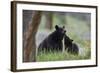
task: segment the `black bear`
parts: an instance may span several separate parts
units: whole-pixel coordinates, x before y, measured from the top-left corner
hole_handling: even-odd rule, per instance
[[[78,54],[79,53],[79,49],[77,44],[72,42],[74,41],[71,39],[66,35],[64,37],[64,41],[65,49],[69,52],[73,54]]]
[[[53,32],[42,41],[39,45],[38,50],[52,51],[55,51],[53,50],[58,51],[62,51],[63,45],[62,41],[66,32],[64,28],[66,27],[62,26],[64,27],[59,27],[57,24],[55,27],[56,30]]]

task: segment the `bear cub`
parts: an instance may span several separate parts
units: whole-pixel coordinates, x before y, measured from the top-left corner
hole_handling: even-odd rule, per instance
[[[72,42],[74,41],[71,39],[66,35],[64,37],[64,41],[65,49],[70,53],[74,54],[78,54],[79,52],[79,48],[77,44]]]

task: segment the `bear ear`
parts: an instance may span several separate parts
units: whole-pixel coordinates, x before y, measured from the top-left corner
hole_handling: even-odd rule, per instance
[[[64,29],[65,29],[65,26],[61,27]]]
[[[55,26],[56,30],[60,27],[58,25]]]

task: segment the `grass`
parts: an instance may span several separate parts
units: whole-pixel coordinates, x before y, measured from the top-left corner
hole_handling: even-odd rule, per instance
[[[50,52],[46,53],[42,52],[41,53],[37,55],[37,62],[39,62],[43,61],[41,62],[46,61],[58,61],[71,60],[81,60],[90,59],[90,52],[91,54],[90,49],[88,49],[85,53],[87,54],[83,55],[77,55],[66,52],[68,51],[63,52],[59,51],[59,52],[54,51],[56,52]]]

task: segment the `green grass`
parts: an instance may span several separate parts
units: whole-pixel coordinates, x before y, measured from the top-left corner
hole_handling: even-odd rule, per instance
[[[82,56],[83,55],[77,55],[66,52],[68,51],[62,52],[50,52],[46,53],[42,52],[38,55],[37,56],[37,62],[39,62],[43,61],[41,62],[46,61],[57,61],[70,60],[81,60],[90,59],[91,56],[90,55],[91,51],[90,53],[90,49],[89,48],[86,52],[86,54]]]

